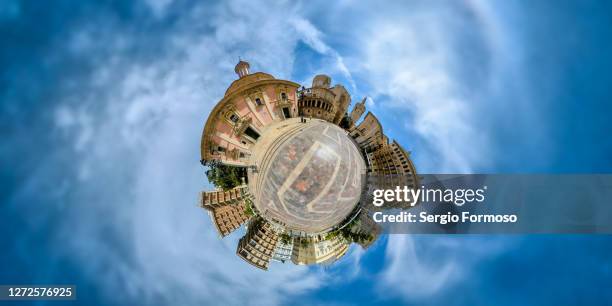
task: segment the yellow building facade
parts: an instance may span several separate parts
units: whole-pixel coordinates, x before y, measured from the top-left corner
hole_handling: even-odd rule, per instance
[[[199,203],[201,207],[207,210],[216,229],[221,237],[227,236],[232,232],[237,229],[249,219],[245,212],[245,204],[244,202],[248,194],[248,190],[246,186],[243,185],[227,191],[218,190],[205,192],[200,192],[200,199]]]
[[[351,98],[348,92],[343,86],[338,84],[331,88],[331,78],[326,75],[318,75],[313,78],[312,87],[299,91],[298,102],[298,111],[299,115],[304,117],[321,119],[338,125],[346,113],[351,101]]]
[[[240,239],[238,245],[236,253],[238,256],[250,264],[260,269],[267,270],[271,259],[274,254],[276,246],[279,240],[279,236],[268,222],[260,218],[253,218],[249,223],[246,235]]]
[[[298,238],[294,241],[294,246],[292,256],[292,262],[295,264],[300,265],[321,264],[334,262],[344,256],[348,250],[350,245],[345,239],[338,235],[332,238],[326,239],[318,239],[318,237]]]

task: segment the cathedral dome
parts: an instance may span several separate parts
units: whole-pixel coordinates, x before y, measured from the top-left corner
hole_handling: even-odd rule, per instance
[[[289,229],[311,233],[323,232],[341,223],[353,210],[360,199],[365,170],[365,164],[357,147],[344,130],[333,124],[319,120],[310,120],[306,123],[301,123],[295,119],[291,123],[285,122],[266,131],[255,148],[257,171],[249,174],[249,185],[255,196],[255,205],[260,214],[270,221],[284,226]]]
[[[249,74],[234,81],[233,81],[226,91],[224,95],[225,97],[237,91],[241,88],[245,87],[252,83],[263,80],[274,80],[273,76],[269,74],[261,72],[255,72],[257,73]]]

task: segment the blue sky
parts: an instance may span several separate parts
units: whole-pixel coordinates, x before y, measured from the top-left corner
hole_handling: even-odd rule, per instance
[[[347,1],[327,2],[195,2],[166,0],[89,2],[59,1],[53,3],[10,1],[0,3],[0,198],[1,202],[0,283],[77,283],[81,305],[128,304],[301,304],[346,305],[356,304],[541,305],[603,304],[610,300],[612,240],[607,236],[387,236],[365,253],[355,246],[339,264],[327,269],[276,264],[266,273],[253,269],[234,255],[238,233],[220,241],[206,215],[196,207],[197,191],[209,187],[198,161],[200,136],[206,116],[234,78],[233,68],[239,56],[249,61],[253,69],[307,85],[316,73],[325,73],[346,86],[355,101],[368,96],[368,107],[381,119],[386,133],[409,149],[421,173],[608,173],[612,171],[611,102],[612,7],[604,1],[410,1],[387,3]]]

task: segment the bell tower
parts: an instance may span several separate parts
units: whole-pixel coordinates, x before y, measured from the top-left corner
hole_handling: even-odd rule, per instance
[[[235,67],[235,71],[238,75],[240,79],[241,78],[245,76],[250,74],[249,70],[250,66],[248,62],[240,60],[236,66]]]
[[[364,97],[362,101],[356,104],[353,108],[350,115],[351,121],[351,128],[352,128],[362,115],[365,111],[365,104],[367,97]]]

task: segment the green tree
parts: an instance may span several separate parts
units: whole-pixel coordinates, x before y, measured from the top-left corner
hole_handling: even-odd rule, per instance
[[[340,127],[346,130],[348,130],[352,121],[353,120],[349,117],[348,113],[345,113],[343,118],[342,119],[339,124]]]
[[[340,234],[338,230],[336,230],[331,232],[330,232],[326,234],[325,239],[326,240],[332,239],[336,237]]]
[[[256,215],[256,214],[252,207],[253,204],[251,200],[249,199],[245,199],[244,203],[245,205],[244,210],[245,208],[245,214],[248,216],[252,217]]]
[[[302,247],[306,247],[310,246],[311,242],[309,239],[305,238],[299,238],[298,243],[299,241],[299,243]]]
[[[202,163],[209,168],[205,173],[209,182],[215,186],[224,190],[229,190],[238,186],[242,184],[242,177],[246,177],[245,168],[225,165],[217,161],[210,161]]]
[[[291,239],[291,237],[290,235],[286,233],[283,233],[279,235],[280,239],[283,244],[289,244]]]

